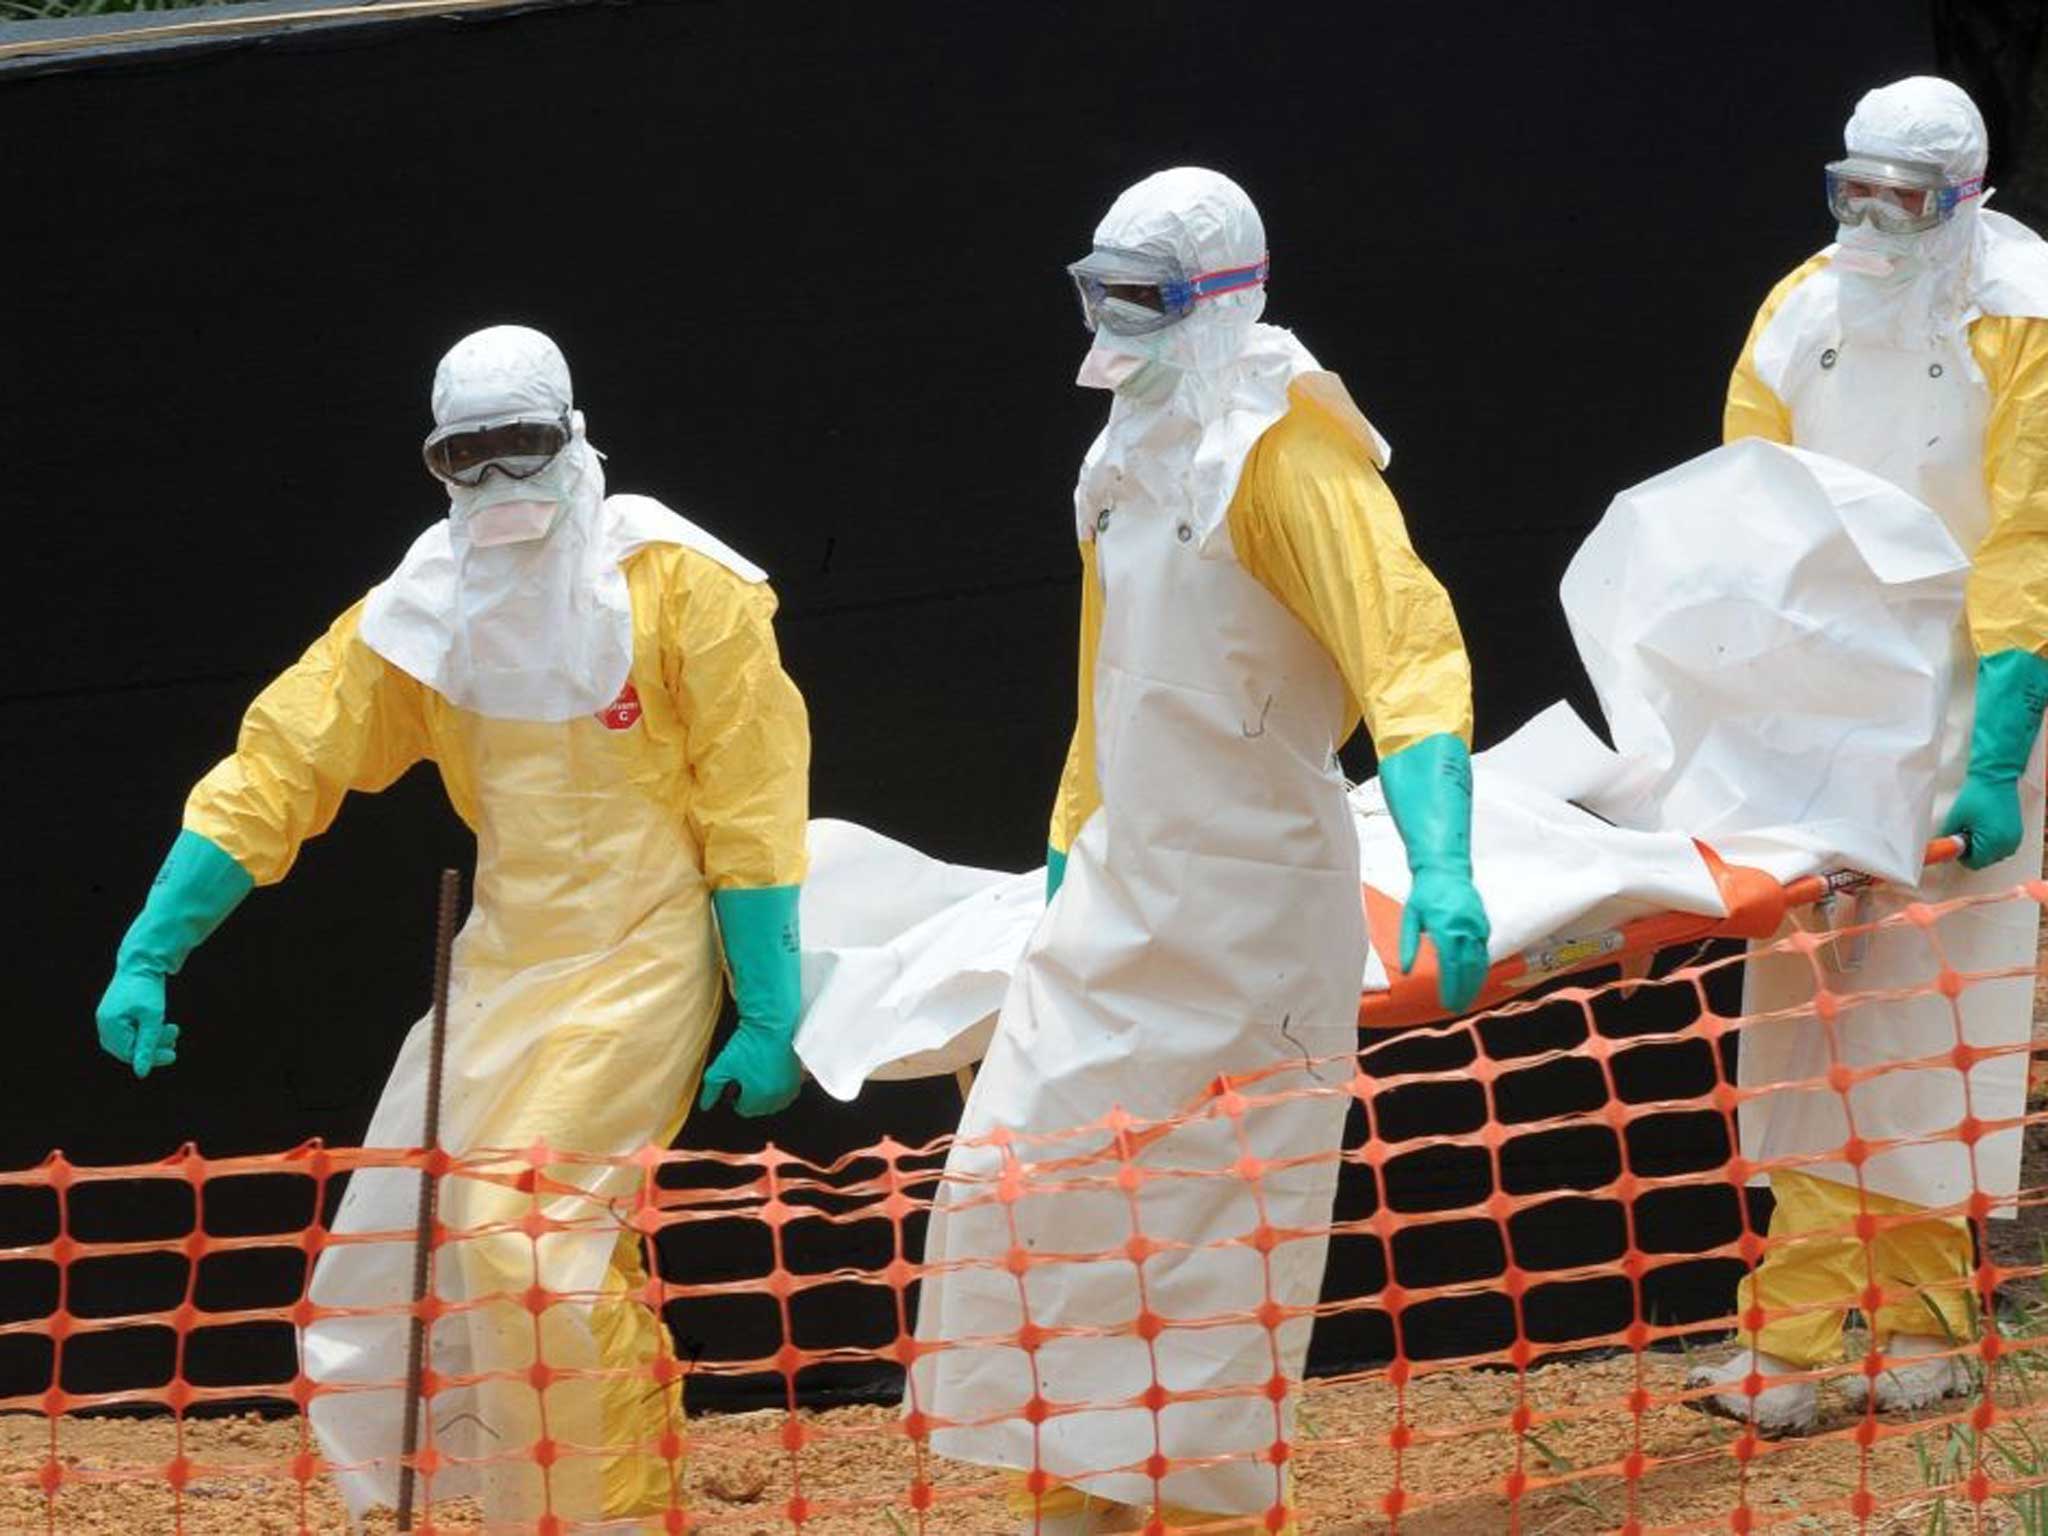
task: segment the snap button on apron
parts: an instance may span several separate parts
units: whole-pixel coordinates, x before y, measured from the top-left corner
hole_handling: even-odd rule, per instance
[[[1942,378],[1944,370],[1942,365],[1938,362],[1929,365],[1928,376],[1934,379]]]
[[[1833,348],[1828,348],[1820,356],[1820,366],[1824,369],[1833,369],[1838,359],[1838,351]]]
[[[1177,528],[1177,538],[1183,544],[1188,543],[1192,537],[1192,527],[1183,521]]]
[[[1110,510],[1106,508],[1099,512],[1094,524],[1098,531],[1106,531],[1110,521]]]

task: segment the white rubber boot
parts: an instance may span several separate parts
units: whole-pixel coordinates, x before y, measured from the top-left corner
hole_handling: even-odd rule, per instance
[[[1754,1370],[1768,1383],[1772,1377],[1797,1374],[1801,1368],[1771,1354],[1743,1349],[1719,1366],[1698,1368],[1687,1374],[1686,1388],[1721,1387],[1725,1390],[1687,1401],[1696,1410],[1741,1422],[1753,1422],[1758,1433],[1767,1438],[1804,1434],[1813,1428],[1818,1415],[1818,1391],[1813,1380],[1797,1380],[1765,1386],[1752,1398],[1743,1389],[1743,1384]]]
[[[1895,1335],[1882,1351],[1891,1363],[1875,1379],[1876,1410],[1882,1413],[1923,1409],[1947,1398],[1969,1396],[1975,1386],[1965,1362],[1947,1353],[1953,1347],[1948,1340],[1922,1335]],[[1841,1389],[1850,1406],[1859,1413],[1865,1411],[1871,1378],[1859,1373],[1840,1378]]]

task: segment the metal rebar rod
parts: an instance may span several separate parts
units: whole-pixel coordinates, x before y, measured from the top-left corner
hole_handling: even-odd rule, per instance
[[[439,1151],[441,1097],[453,945],[460,886],[458,871],[444,868],[440,880],[433,989],[433,1003],[422,1146],[424,1152],[415,1229],[412,1310],[409,1329],[403,1426],[396,1529],[410,1532],[422,1398],[421,1388],[427,1328],[419,1307],[428,1291],[432,1242],[437,1203],[438,1177],[434,1167]]]

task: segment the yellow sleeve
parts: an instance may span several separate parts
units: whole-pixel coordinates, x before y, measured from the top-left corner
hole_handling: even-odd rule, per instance
[[[1053,849],[1066,854],[1085,823],[1100,805],[1101,797],[1096,772],[1093,714],[1094,675],[1101,626],[1102,604],[1094,543],[1090,540],[1080,546],[1082,565],[1082,602],[1079,653],[1076,723],[1054,806],[1048,840]]]
[[[203,777],[187,799],[183,827],[211,840],[244,867],[259,886],[283,880],[304,842],[330,826],[349,791],[379,792],[429,753],[421,684],[373,652],[358,636],[361,603],[344,613],[301,659],[262,691],[244,715],[234,752]]]
[[[1975,649],[1982,656],[2013,648],[2048,655],[2048,320],[2022,317],[1984,317],[1971,326],[1970,344],[1989,385],[1992,403],[1983,452],[1991,511],[1990,527],[1975,552],[1966,592],[1966,612]]]
[[[1724,411],[1723,443],[1733,442],[1748,436],[1788,445],[1793,442],[1793,425],[1789,406],[1758,377],[1753,358],[1758,339],[1792,290],[1827,263],[1825,255],[1813,256],[1774,286],[1757,313],[1730,379]]]
[[[1455,613],[1445,590],[1411,548],[1400,508],[1366,453],[1319,407],[1300,399],[1285,418],[1265,434],[1248,458],[1228,517],[1238,561],[1313,634],[1336,663],[1383,759],[1432,734],[1451,733],[1470,743],[1473,725],[1470,668]]]
[[[810,746],[807,712],[801,694],[782,667],[773,625],[778,600],[766,582],[749,582],[708,557],[683,549],[676,568],[679,576],[663,607],[664,647],[679,659],[675,697],[684,722],[687,760],[694,788],[688,815],[702,851],[705,877],[713,890],[797,885],[805,874]]]

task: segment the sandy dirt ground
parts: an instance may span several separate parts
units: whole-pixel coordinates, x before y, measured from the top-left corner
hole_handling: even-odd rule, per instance
[[[1939,1459],[1952,1443],[1949,1423],[1885,1418],[1867,1459],[1854,1440],[1861,1422],[1829,1388],[1830,1409],[1816,1439],[1761,1444],[1744,1475],[1737,1428],[1664,1400],[1679,1394],[1686,1361],[1670,1354],[1542,1366],[1527,1377],[1528,1434],[1513,1433],[1518,1384],[1512,1372],[1443,1372],[1411,1383],[1401,1418],[1385,1381],[1318,1385],[1306,1398],[1299,1486],[1304,1532],[1348,1536],[1397,1530],[1425,1536],[1514,1531],[1559,1536],[1624,1528],[1726,1530],[1741,1487],[1757,1528],[1829,1533],[1859,1529],[1848,1502],[1861,1483],[1877,1500],[1866,1530],[1888,1536],[1929,1531],[1937,1501],[1920,1458]],[[33,1416],[6,1416],[0,1431],[0,1532],[67,1532],[80,1536],[266,1536],[347,1530],[337,1498],[323,1480],[301,1491],[291,1472],[301,1433],[294,1420],[192,1420],[185,1448],[195,1467],[181,1499],[162,1477],[175,1435],[169,1420],[62,1420],[56,1457],[67,1475],[53,1502],[26,1480],[47,1457],[49,1422]],[[1016,1529],[980,1470],[932,1462],[938,1498],[921,1525],[908,1500],[916,1458],[891,1409],[864,1406],[803,1415],[810,1443],[794,1458],[780,1446],[784,1417],[777,1412],[702,1417],[694,1423],[687,1502],[696,1530],[754,1536],[791,1532],[784,1508],[796,1472],[818,1511],[802,1528],[814,1536],[993,1536]],[[2020,1531],[2007,1503],[1991,1497],[1978,1527],[1965,1496],[1950,1495],[1947,1530]],[[1398,1470],[1409,1504],[1396,1527],[1381,1512],[1397,1476],[1388,1434],[1400,1421],[1414,1429]],[[440,1536],[483,1536],[475,1506],[460,1500],[434,1506]],[[2042,1436],[2012,1392],[2002,1392],[2023,1414],[1997,1431],[2017,1445],[2019,1424]],[[1529,1488],[1512,1511],[1504,1489],[1518,1470]],[[1640,1384],[1653,1402],[1637,1421],[1627,1403]],[[1958,1483],[1972,1468],[1965,1450],[1945,1480]],[[1626,1458],[1646,1458],[1632,1486]]]

